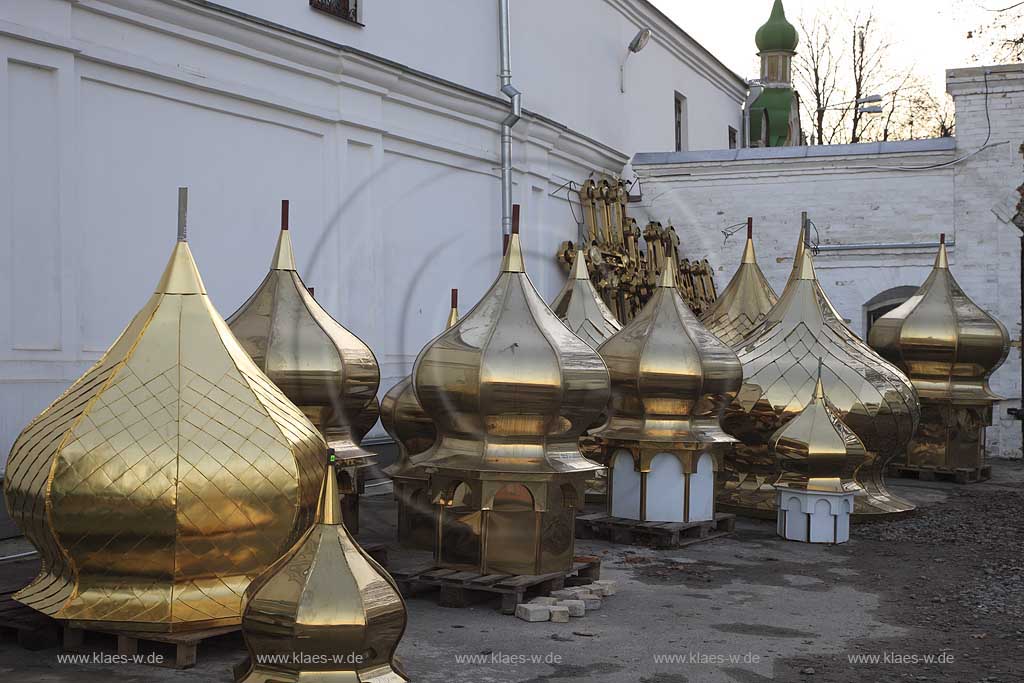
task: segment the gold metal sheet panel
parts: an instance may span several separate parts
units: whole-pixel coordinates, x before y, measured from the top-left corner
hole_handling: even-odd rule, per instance
[[[920,413],[917,396],[911,381],[897,368],[882,358],[850,330],[828,299],[814,273],[813,261],[801,234],[790,279],[778,302],[760,325],[736,350],[744,371],[744,384],[737,399],[729,408],[722,422],[726,431],[742,441],[726,459],[727,475],[718,502],[738,511],[772,513],[775,499],[762,483],[773,484],[782,473],[767,446],[770,435],[804,409],[812,395],[819,359],[823,360],[822,381],[826,393],[844,423],[862,440],[870,456],[854,477],[866,492],[855,500],[855,517],[899,514],[913,510],[913,505],[889,493],[881,475],[885,464],[904,449],[915,429]]]
[[[157,291],[101,360],[25,429],[12,448],[4,487],[9,512],[43,556],[42,572],[16,599],[56,618],[119,624],[140,630],[172,631],[238,622],[241,596],[250,579],[274,560],[311,522],[316,498],[317,466],[326,446],[300,412],[252,364],[206,297],[187,243],[178,242]]]

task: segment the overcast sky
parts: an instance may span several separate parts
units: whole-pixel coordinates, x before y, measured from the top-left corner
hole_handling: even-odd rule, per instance
[[[1012,0],[890,0],[883,2],[844,0],[784,0],[787,17],[795,26],[801,14],[813,15],[815,8],[821,8],[838,17],[844,13],[855,13],[873,7],[881,25],[890,36],[892,60],[899,62],[899,69],[915,66],[921,77],[927,79],[938,92],[944,91],[944,69],[972,65],[971,55],[982,47],[977,40],[965,39],[967,31],[986,23],[994,15],[983,8],[1000,9],[1012,4]],[[692,0],[651,0],[655,5],[738,74],[748,78],[757,76],[757,61],[753,35],[770,14],[773,0],[717,0],[709,3]]]

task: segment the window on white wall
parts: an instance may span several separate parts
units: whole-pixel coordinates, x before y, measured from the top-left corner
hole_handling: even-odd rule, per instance
[[[674,118],[675,126],[675,151],[684,151],[688,149],[687,116],[687,98],[676,91],[675,96],[674,110],[675,114]]]
[[[729,149],[736,149],[738,146],[738,130],[730,125],[728,128],[728,145]]]

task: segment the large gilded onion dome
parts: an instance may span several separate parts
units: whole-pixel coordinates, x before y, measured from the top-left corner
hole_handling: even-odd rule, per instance
[[[571,332],[545,304],[525,273],[519,234],[511,234],[498,278],[478,304],[455,325],[430,342],[420,353],[413,372],[415,393],[438,431],[438,441],[420,460],[429,473],[432,498],[439,507],[440,545],[434,550],[442,564],[475,566],[478,570],[522,574],[536,574],[567,569],[572,560],[574,510],[583,498],[584,480],[600,466],[582,457],[576,442],[581,434],[605,408],[609,395],[609,373],[597,352]]]
[[[403,683],[408,680],[394,659],[394,653],[406,627],[406,607],[394,581],[353,539],[342,522],[336,478],[330,470],[324,478],[316,522],[288,552],[253,581],[246,593],[242,616],[242,626],[249,657],[236,676],[238,683],[298,683],[306,680],[321,683]]]
[[[757,262],[752,236],[752,219],[748,218],[747,237],[739,267],[727,286],[712,305],[700,317],[701,322],[714,334],[729,346],[736,346],[758,325],[763,321],[768,312],[778,301],[778,297],[761,270]]]
[[[325,443],[315,428],[250,359],[210,301],[184,236],[184,201],[182,197],[179,239],[154,294],[100,360],[25,429],[14,443],[7,465],[4,492],[9,513],[41,555],[42,569],[38,577],[15,598],[54,618],[136,630],[172,632],[239,623],[242,597],[251,580],[287,550],[313,521]]]
[[[377,421],[375,400],[380,378],[377,360],[367,345],[330,316],[312,296],[297,272],[288,222],[288,204],[286,200],[282,205],[282,226],[269,273],[251,296],[227,321],[247,352],[266,374],[325,434],[339,465],[356,464],[362,466],[372,463],[373,454],[358,446],[360,425]]]
[[[774,515],[774,495],[771,488],[781,473],[767,446],[770,435],[804,409],[812,394],[819,358],[824,359],[821,384],[843,421],[857,434],[869,452],[868,460],[857,470],[856,479],[866,492],[856,500],[855,518],[908,512],[915,506],[889,493],[883,482],[883,466],[906,446],[916,428],[920,413],[917,396],[908,378],[864,343],[845,323],[820,286],[802,231],[789,280],[779,300],[763,321],[736,349],[744,370],[744,385],[722,421],[725,430],[742,441],[727,459],[728,478],[719,499],[721,504],[745,513]]]
[[[907,373],[922,399],[974,402],[992,402],[1000,399],[988,386],[988,378],[1005,360],[1009,347],[1009,335],[1004,325],[979,307],[965,294],[950,271],[945,241],[943,236],[932,272],[914,295],[901,305],[875,321],[870,331],[869,342],[877,352]]]
[[[894,462],[898,469],[933,468],[955,476],[958,481],[988,478],[990,470],[985,465],[986,428],[992,424],[993,404],[1001,398],[991,391],[988,382],[991,375],[1004,361],[1009,349],[1009,336],[1003,324],[981,309],[967,297],[949,270],[948,256],[943,234],[933,269],[924,283],[910,299],[874,322],[869,335],[869,343],[882,355],[907,373],[921,398],[922,416],[919,428],[902,458]]]

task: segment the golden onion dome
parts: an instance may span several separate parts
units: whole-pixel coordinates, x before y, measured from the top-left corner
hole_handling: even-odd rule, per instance
[[[394,652],[403,635],[407,621],[405,604],[393,579],[355,542],[342,522],[336,478],[330,468],[324,478],[316,521],[291,549],[253,581],[246,593],[242,614],[242,628],[249,656],[236,680],[241,683],[292,682],[311,680],[326,683],[399,683],[409,680],[394,660]]]
[[[210,301],[184,235],[184,196],[182,192],[178,242],[154,294],[98,362],[25,428],[14,444],[7,465],[4,490],[8,512],[40,553],[43,569],[33,583],[15,595],[16,599],[50,616],[136,630],[168,632],[238,624],[242,597],[250,582],[294,543],[313,521],[325,443],[315,428],[250,359]]]
[[[373,353],[366,344],[336,321],[314,299],[297,273],[288,223],[288,204],[286,200],[282,205],[282,226],[269,273],[253,294],[227,321],[247,352],[273,382],[297,405],[304,409],[328,437],[329,445],[335,449],[339,462],[367,460],[373,455],[358,447],[354,426],[361,421],[377,421],[372,407],[379,384],[379,367]]]
[[[869,343],[879,353],[907,373],[922,399],[945,400],[968,403],[990,403],[1000,399],[988,387],[988,378],[1005,360],[1009,347],[1009,336],[1003,324],[977,306],[963,291],[949,270],[948,257],[943,234],[933,270],[918,291],[904,303],[875,321],[869,335]]]
[[[722,421],[725,430],[754,449],[743,454],[741,447],[730,466],[740,480],[755,476],[768,482],[778,473],[777,464],[764,447],[773,432],[801,412],[812,394],[818,358],[826,359],[821,378],[824,388],[843,421],[857,434],[869,452],[869,461],[857,471],[857,480],[867,492],[856,500],[855,516],[912,511],[913,505],[888,493],[882,479],[883,466],[896,454],[903,451],[916,428],[920,414],[916,391],[907,377],[863,342],[846,324],[820,286],[802,230],[794,258],[794,266],[782,295],[763,321],[736,350],[744,370],[744,384]],[[744,501],[733,501],[737,507],[745,507]]]
[[[611,379],[612,391],[608,423],[592,435],[606,439],[672,442],[733,442],[732,438],[721,432],[718,421],[742,384],[742,368],[734,352],[701,325],[684,300],[676,284],[675,259],[669,258],[650,299],[626,326],[598,348],[607,365]]]
[[[810,401],[798,415],[777,430],[769,439],[769,446],[779,460],[784,473],[781,480],[776,485],[815,491],[843,492],[848,493],[860,491],[861,487],[854,480],[854,473],[868,457],[864,445],[853,431],[843,423],[835,408],[827,400],[821,379],[821,367]]]
[[[606,340],[620,330],[622,326],[598,294],[591,282],[582,250],[577,249],[569,279],[550,307],[569,329],[595,349]]]
[[[511,234],[498,277],[479,303],[453,326],[429,343],[420,353],[413,372],[415,393],[440,434],[437,443],[421,460],[432,467],[492,472],[549,474],[583,472],[601,468],[579,454],[577,439],[604,409],[609,396],[609,374],[599,354],[572,333],[546,305],[525,272],[519,234]]]
[[[717,299],[700,317],[701,322],[714,334],[729,346],[736,347],[755,328],[762,322],[770,309],[778,302],[778,297],[761,270],[757,262],[752,236],[752,219],[748,218],[747,237],[740,265],[730,282]]]
[[[413,389],[411,374],[392,387],[385,396],[381,404],[381,420],[386,430],[399,446],[399,458],[394,464],[384,469],[385,473],[392,477],[401,476],[414,476],[426,478],[410,460],[411,456],[424,452],[434,444],[437,433],[433,423],[424,411]],[[458,289],[451,289],[451,306],[445,329],[451,328],[459,320],[458,305]]]

